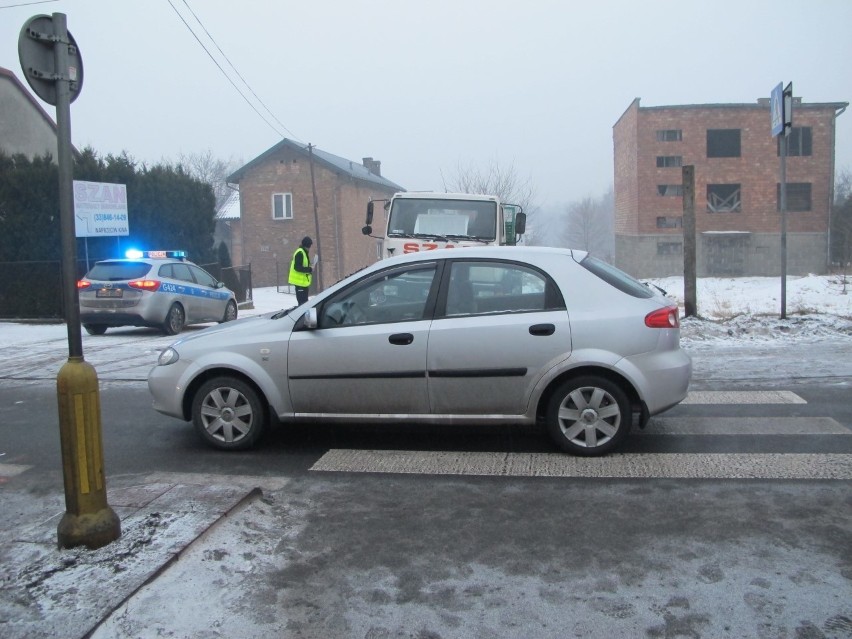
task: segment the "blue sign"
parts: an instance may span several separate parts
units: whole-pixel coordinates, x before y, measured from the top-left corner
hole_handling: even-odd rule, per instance
[[[784,132],[785,121],[784,114],[784,98],[783,83],[780,83],[772,89],[770,98],[771,132],[773,137],[778,135]]]

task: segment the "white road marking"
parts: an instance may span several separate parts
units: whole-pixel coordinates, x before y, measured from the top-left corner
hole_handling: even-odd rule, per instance
[[[699,418],[694,417],[653,417],[644,429],[632,429],[631,435],[653,434],[652,435],[826,435],[852,435],[852,431],[830,417],[728,417]]]
[[[680,404],[722,404],[726,405],[741,404],[807,404],[806,400],[791,391],[777,390],[769,391],[690,391],[685,400]]]
[[[596,458],[584,458],[558,453],[518,453],[350,450],[332,449],[312,466],[311,471],[339,472],[532,477],[656,478],[733,479],[775,479],[852,480],[852,454],[645,454],[617,454]]]
[[[31,468],[33,466],[26,465],[8,464],[4,464],[0,463],[0,477],[13,477],[22,473]]]

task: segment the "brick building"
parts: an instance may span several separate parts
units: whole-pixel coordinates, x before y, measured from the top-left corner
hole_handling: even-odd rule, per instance
[[[361,233],[368,200],[385,198],[404,189],[381,176],[381,162],[365,157],[362,165],[315,148],[310,153],[307,145],[284,139],[228,177],[227,182],[239,185],[239,219],[230,219],[232,257],[239,254],[242,264],[251,264],[253,286],[286,285],[291,257],[304,235],[314,239],[312,251],[320,255],[320,272],[314,274],[314,285],[326,287],[377,260],[376,241]],[[314,186],[316,191],[316,205],[319,233],[314,213]],[[311,173],[311,159],[313,163],[313,184]]]
[[[771,136],[769,99],[760,99],[754,104],[724,104],[641,107],[637,97],[614,125],[615,265],[639,278],[683,274],[682,197],[682,165],[695,166],[696,251],[698,276],[781,275],[780,196],[780,164],[778,139]],[[787,177],[787,270],[789,274],[823,273],[827,269],[830,207],[834,191],[835,119],[849,103],[805,103],[794,97],[793,128],[788,138]]]

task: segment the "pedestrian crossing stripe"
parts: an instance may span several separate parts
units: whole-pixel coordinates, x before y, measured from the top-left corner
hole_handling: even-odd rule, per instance
[[[28,470],[32,466],[24,465],[10,464],[6,464],[0,463],[0,478],[7,478],[16,476]]]
[[[682,435],[709,436],[744,435],[852,435],[852,431],[832,418],[825,417],[678,417],[655,417],[650,419],[644,430],[633,428],[630,435]]]
[[[516,453],[383,450],[346,450],[334,449],[329,451],[311,467],[310,471],[331,472],[486,476],[572,478],[596,478],[747,479],[838,480],[852,480],[852,454],[788,454],[722,453],[700,454],[666,453],[624,453],[592,458],[577,457],[561,453]]]
[[[791,391],[781,390],[771,391],[690,391],[681,404],[721,404],[725,405],[746,404],[807,404],[806,400]]]

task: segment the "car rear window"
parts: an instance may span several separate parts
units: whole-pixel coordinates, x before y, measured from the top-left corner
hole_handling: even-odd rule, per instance
[[[143,262],[112,262],[107,261],[96,263],[94,266],[86,275],[87,279],[103,281],[117,281],[138,279],[144,277],[151,268],[150,264]]]
[[[612,286],[625,293],[634,297],[641,298],[649,298],[655,295],[648,287],[621,270],[597,258],[587,255],[579,264]]]

